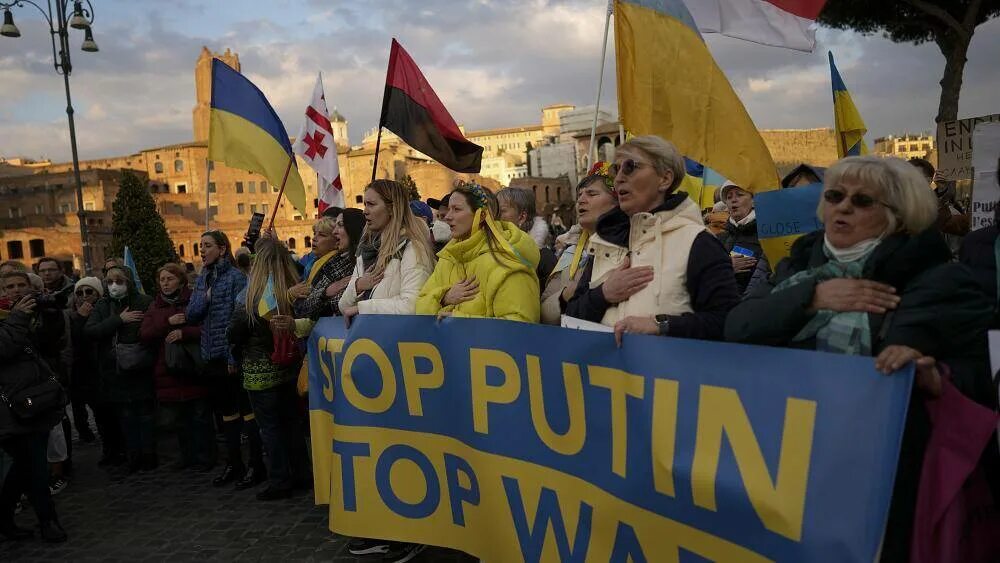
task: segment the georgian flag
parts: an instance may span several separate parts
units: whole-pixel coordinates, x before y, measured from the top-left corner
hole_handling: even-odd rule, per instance
[[[306,119],[293,147],[294,152],[313,168],[318,176],[318,205],[320,214],[331,206],[344,207],[344,198],[338,163],[336,144],[334,139],[320,73],[317,78],[311,101],[305,112]]]
[[[707,33],[717,33],[762,44],[810,52],[814,49],[816,20],[827,0],[684,0],[700,31]]]

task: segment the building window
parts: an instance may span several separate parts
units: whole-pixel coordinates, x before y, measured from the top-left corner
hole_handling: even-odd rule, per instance
[[[930,151],[930,146],[928,143],[924,143],[922,146],[922,150],[925,151]]]
[[[61,203],[60,206],[60,213],[71,213],[72,211],[72,205],[69,203]]]
[[[910,151],[915,151],[919,150],[917,144],[911,144],[910,147]]]
[[[193,251],[193,255],[198,258],[200,248],[199,244],[193,244],[192,247]]]
[[[251,193],[256,193],[256,182],[254,181],[249,181],[248,184],[248,192]]]
[[[240,215],[244,215],[245,213],[245,204],[243,203],[238,203],[237,206],[237,214]]]
[[[361,195],[357,195],[355,199],[356,203],[356,204],[361,205],[363,204],[363,196]]]
[[[34,210],[36,215],[39,215],[44,213],[44,206],[40,204],[36,204],[35,206],[35,210]]]
[[[21,241],[7,241],[7,253],[9,259],[20,259],[24,258],[23,247]]]
[[[95,202],[84,202],[84,210],[87,211],[94,211],[95,209]]]
[[[300,213],[296,212],[293,216],[293,220],[296,221],[301,221],[303,220],[303,216]]]
[[[209,208],[209,213],[210,217],[214,217],[218,215],[218,205],[211,205]]]
[[[311,237],[307,236],[304,239],[304,244],[305,248],[311,248]]]
[[[174,162],[174,168],[175,172],[183,172],[184,170],[184,165],[183,160],[177,159]]]
[[[235,183],[236,193],[240,194],[244,193],[244,189],[243,182],[237,182]]]
[[[266,193],[267,189],[268,186],[266,181],[261,181],[260,184],[260,192],[262,193]],[[272,191],[276,193],[277,191],[277,186],[272,186]]]
[[[162,174],[164,171],[164,167],[162,162],[156,162],[155,161],[154,166],[155,173]]]
[[[262,213],[265,215],[267,215],[269,206],[268,204],[262,204]]]
[[[546,185],[545,188],[545,201],[548,202],[550,201],[550,186]]]
[[[186,184],[178,184],[177,183],[176,188],[178,194],[185,194],[187,193],[186,188]]]
[[[185,257],[185,246],[186,245],[183,244],[179,245],[178,253],[181,258]]]
[[[211,193],[216,193],[216,186],[215,182],[209,182],[208,187],[208,192]]]
[[[13,207],[9,208],[9,217],[12,218],[20,218],[21,216],[21,211],[19,207]]]
[[[29,248],[30,254],[32,258],[37,258],[45,256],[45,247],[44,240],[40,239],[33,239],[29,241]]]
[[[251,213],[257,213],[258,209],[258,208],[257,204],[251,204],[250,209],[251,209]]]
[[[296,239],[294,238],[289,238],[287,244],[289,249],[292,250],[296,249]]]

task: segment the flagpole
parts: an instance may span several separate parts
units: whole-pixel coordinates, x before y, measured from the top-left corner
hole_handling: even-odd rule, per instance
[[[597,161],[594,145],[600,108],[600,102],[602,90],[607,47],[609,31],[610,21],[613,10],[613,0],[609,0],[604,30],[602,53],[600,65],[600,72],[595,109],[588,151],[588,169]]]
[[[267,230],[272,231],[276,216],[285,187],[288,176],[294,160],[294,153],[289,155],[289,161],[286,167],[280,188],[274,205]]]
[[[210,182],[210,177],[212,168],[210,159],[206,159],[206,163],[205,204],[205,230],[206,232],[211,230],[210,225],[210,200],[209,202],[210,194],[209,190]]]
[[[372,175],[371,180],[373,183],[376,179],[376,176],[379,154],[382,131],[381,120],[378,131],[374,157]],[[384,106],[384,99],[383,104]]]

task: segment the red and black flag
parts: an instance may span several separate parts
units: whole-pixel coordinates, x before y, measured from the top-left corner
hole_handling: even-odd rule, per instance
[[[391,46],[380,124],[396,134],[412,147],[455,171],[474,173],[480,171],[483,148],[466,139],[453,119],[409,54],[393,38]]]

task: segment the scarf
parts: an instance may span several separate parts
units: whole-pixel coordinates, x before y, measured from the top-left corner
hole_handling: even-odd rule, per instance
[[[582,230],[577,241],[568,246],[560,257],[550,277],[557,275],[568,268],[570,281],[575,279],[578,271],[586,266],[590,256],[585,249],[591,233]]]
[[[358,253],[362,260],[362,264],[365,271],[367,271],[376,263],[381,245],[381,238],[380,234],[373,238],[362,240],[358,248]]]
[[[331,251],[314,261],[311,267],[307,280],[308,285],[312,286],[314,280],[321,269],[328,261],[340,253],[337,251]]]
[[[161,297],[163,301],[171,305],[176,306],[179,301],[182,294],[182,290],[178,288],[173,294],[167,294],[161,291]]]
[[[747,225],[754,221],[755,221],[756,217],[755,213],[755,209],[752,209],[744,218],[738,221],[734,220],[732,217],[728,218],[730,223],[737,227],[742,227]]]
[[[851,355],[869,356],[872,352],[872,338],[868,312],[838,312],[830,310],[820,310],[813,317],[793,338],[793,342],[800,342],[814,337],[816,341],[816,350]],[[850,261],[839,261],[828,244],[824,246],[824,252],[829,259],[825,264],[797,273],[775,287],[774,293],[807,282],[820,282],[837,278],[862,279],[865,264],[877,246],[878,240],[875,245],[866,245],[866,252]]]

